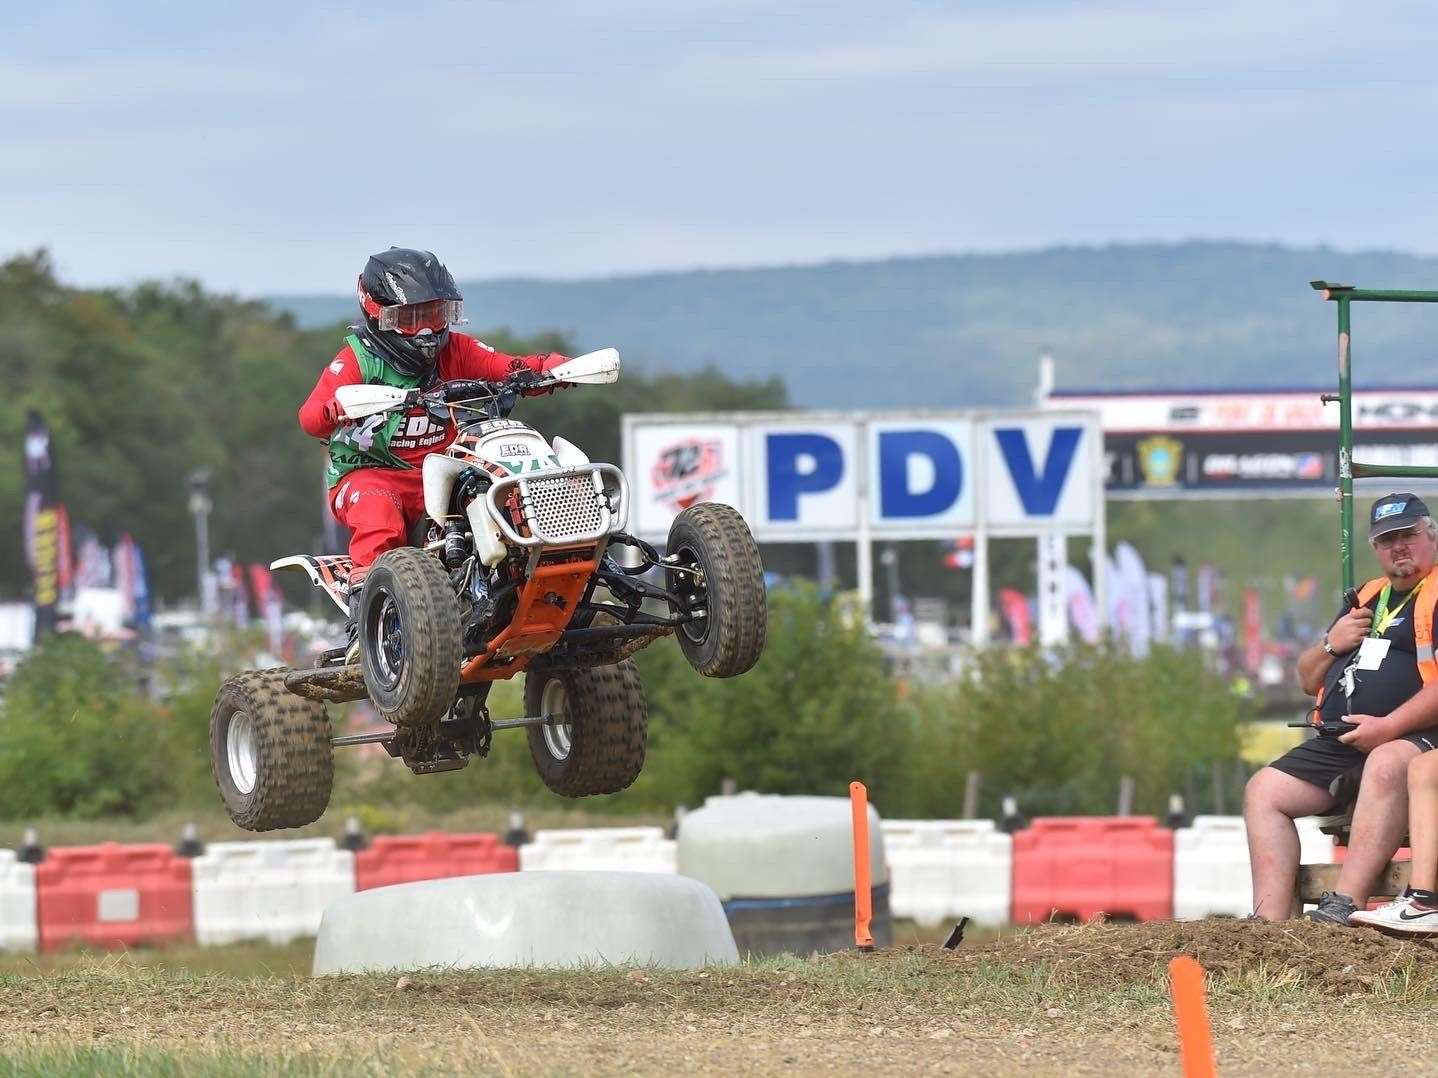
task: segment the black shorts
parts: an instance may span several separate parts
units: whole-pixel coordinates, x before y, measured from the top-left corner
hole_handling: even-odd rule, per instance
[[[1359,770],[1368,757],[1363,752],[1339,741],[1337,737],[1320,735],[1311,738],[1290,750],[1269,766],[1326,790],[1331,790],[1334,780],[1351,770]],[[1438,747],[1438,728],[1431,728],[1404,736],[1400,739],[1414,743],[1422,753]]]

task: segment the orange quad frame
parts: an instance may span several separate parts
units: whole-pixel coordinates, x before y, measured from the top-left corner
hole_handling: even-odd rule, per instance
[[[547,650],[555,644],[568,626],[598,566],[591,553],[590,560],[550,563],[537,566],[519,595],[515,613],[508,626],[494,638],[483,652],[466,661],[461,670],[461,683],[471,683],[506,679],[523,670],[533,656]]]

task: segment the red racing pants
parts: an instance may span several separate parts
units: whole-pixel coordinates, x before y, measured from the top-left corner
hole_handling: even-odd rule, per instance
[[[336,519],[351,531],[349,552],[355,570],[367,568],[384,552],[407,545],[410,530],[424,512],[421,468],[403,469],[368,467],[354,470],[344,475],[330,493],[330,505]]]

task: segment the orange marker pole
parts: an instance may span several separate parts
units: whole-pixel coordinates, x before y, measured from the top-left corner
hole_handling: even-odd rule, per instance
[[[874,944],[870,929],[872,917],[872,891],[870,869],[867,790],[863,783],[854,780],[850,786],[852,817],[855,893],[855,945],[862,950],[873,950]]]
[[[1193,957],[1180,955],[1169,962],[1170,985],[1176,1023],[1180,1044],[1183,1078],[1216,1078],[1216,1067],[1206,1003],[1203,968]]]

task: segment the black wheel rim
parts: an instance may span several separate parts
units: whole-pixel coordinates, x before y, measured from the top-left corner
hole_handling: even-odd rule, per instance
[[[669,590],[685,600],[685,609],[690,613],[703,612],[704,617],[684,622],[678,627],[678,631],[693,644],[702,645],[710,633],[709,599],[707,584],[708,570],[698,552],[685,543],[671,553],[678,554],[679,564],[697,568],[703,575],[702,580],[691,573],[671,569],[668,574]]]
[[[385,690],[393,690],[399,683],[403,674],[405,660],[404,627],[397,601],[393,593],[386,588],[380,587],[370,604],[366,625],[365,644],[370,666],[376,678]]]

